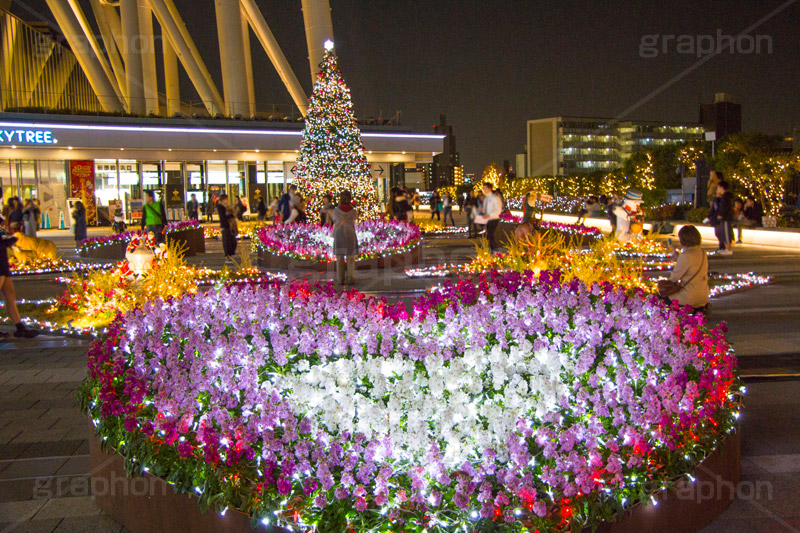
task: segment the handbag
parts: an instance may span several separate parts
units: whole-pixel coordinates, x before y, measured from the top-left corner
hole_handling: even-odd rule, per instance
[[[680,291],[682,287],[677,283],[670,280],[658,280],[657,286],[658,294],[662,297],[667,297],[672,295]]]
[[[705,268],[707,269],[707,256],[702,259],[704,259],[697,271],[682,285],[667,279],[657,281],[657,288],[658,294],[662,297],[668,297],[678,292],[687,285]]]

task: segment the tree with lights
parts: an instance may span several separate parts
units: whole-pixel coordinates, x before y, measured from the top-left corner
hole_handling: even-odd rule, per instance
[[[490,182],[495,189],[500,188],[505,184],[505,176],[503,171],[496,162],[493,162],[486,166],[479,181],[475,183],[473,188],[476,192],[481,190],[484,182]]]
[[[307,200],[309,218],[316,221],[325,195],[330,193],[337,202],[340,191],[351,190],[353,203],[359,211],[361,218],[378,218],[381,212],[366,158],[360,132],[352,107],[350,92],[343,79],[337,64],[337,58],[330,40],[325,43],[326,49],[309,102],[309,107],[299,155],[297,160],[296,183],[300,192]]]

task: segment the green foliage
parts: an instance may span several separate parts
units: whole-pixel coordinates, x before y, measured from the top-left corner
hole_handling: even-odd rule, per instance
[[[709,212],[709,208],[705,207],[700,207],[694,208],[686,212],[685,216],[687,221],[694,223],[702,223],[704,219],[708,217]]]
[[[673,220],[683,220],[689,207],[688,205],[684,204],[669,203],[655,206],[647,206],[643,208],[644,214],[646,220],[660,221]]]
[[[667,194],[665,189],[656,189],[652,190],[643,190],[643,204],[648,207],[659,206],[665,203]]]

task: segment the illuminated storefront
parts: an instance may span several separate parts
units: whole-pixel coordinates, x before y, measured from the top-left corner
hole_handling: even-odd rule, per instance
[[[302,133],[302,124],[223,120],[159,119],[135,119],[18,114],[0,114],[0,181],[4,197],[37,198],[54,228],[62,215],[68,224],[67,199],[74,195],[91,195],[99,224],[106,224],[114,217],[108,206],[120,202],[129,221],[137,218],[145,190],[154,190],[164,200],[171,220],[186,218],[185,204],[193,194],[200,204],[200,215],[208,215],[210,203],[222,193],[242,198],[245,204],[254,204],[257,199],[277,197],[294,179],[293,171]],[[362,136],[378,194],[384,200],[388,192],[392,166],[430,162],[442,149],[442,136],[419,134],[397,128],[364,130]]]

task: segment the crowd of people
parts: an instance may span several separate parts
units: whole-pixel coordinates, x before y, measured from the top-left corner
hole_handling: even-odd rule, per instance
[[[710,210],[706,222],[713,226],[718,243],[718,248],[715,254],[722,255],[733,255],[732,246],[734,242],[734,228],[738,234],[735,242],[742,244],[742,228],[761,226],[764,214],[761,206],[752,196],[744,199],[734,197],[730,189],[730,184],[726,181],[721,173],[717,172],[718,181]]]
[[[38,200],[34,198],[29,198],[23,203],[18,196],[11,196],[3,207],[2,211],[3,223],[3,228],[7,233],[11,234],[19,232],[32,237],[36,237],[41,221],[41,211],[39,205]]]

